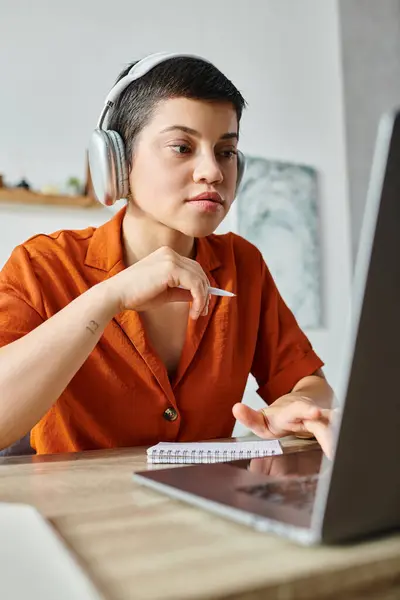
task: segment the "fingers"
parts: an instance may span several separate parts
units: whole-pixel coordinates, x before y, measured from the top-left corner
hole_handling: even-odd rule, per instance
[[[194,279],[193,277],[187,278],[185,273],[184,273],[181,280],[188,279],[187,283],[181,283],[189,289],[192,297],[192,301],[189,314],[192,319],[198,319],[200,315],[205,315],[207,310],[208,300],[208,286],[202,280],[198,278]]]
[[[281,437],[285,435],[299,431],[304,431],[303,419],[307,419],[311,420],[320,418],[320,409],[305,402],[298,400],[286,405],[273,407],[273,405],[265,410],[265,416],[262,411],[257,411],[243,404],[235,404],[233,408],[233,413],[236,419],[258,436],[269,439],[275,437]]]
[[[155,308],[167,302],[190,302],[190,318],[197,319],[201,314],[207,315],[210,298],[209,291],[210,283],[203,269],[196,261],[183,257],[169,247],[164,246],[114,276],[111,280],[110,286],[113,291],[113,303],[121,310],[135,310],[140,312]]]
[[[238,403],[233,406],[232,411],[234,416],[238,421],[257,435],[266,439],[270,439],[273,437],[267,428],[265,420],[263,415],[261,411],[257,411],[244,404]]]
[[[171,289],[180,286],[189,291],[191,298],[190,317],[196,319],[201,315],[207,315],[210,295],[209,290],[210,283],[206,275],[201,267],[197,262],[181,256],[167,247],[164,251],[165,264],[167,271],[168,285]],[[179,293],[179,295],[169,293],[167,298],[171,301],[181,301],[188,298]]]
[[[209,298],[208,287],[208,283],[201,280],[197,280],[199,281],[194,282],[190,289],[193,300],[191,305],[189,314],[192,319],[196,319],[200,316],[206,316],[208,313]]]
[[[287,405],[287,409],[284,416],[290,422],[301,421],[305,419],[316,419],[320,418],[321,414],[321,409],[317,406],[311,405],[307,402],[301,400],[297,400]]]
[[[312,421],[305,420],[304,423],[305,428],[314,435],[321,447],[326,456],[330,459],[334,458],[333,457],[333,435],[332,428],[328,420],[324,419],[321,419],[316,421],[310,420]]]
[[[193,319],[197,319],[200,315],[205,317],[208,313],[208,309],[210,298],[209,289],[210,283],[201,266],[195,261],[182,257],[181,258],[184,264],[184,266],[193,278],[193,287],[189,288],[191,292],[193,300],[190,311],[190,315]]]
[[[273,407],[273,405],[267,409],[268,425],[270,431],[279,436],[287,435],[289,433],[295,433],[304,431],[304,427],[303,423],[305,419],[310,420],[315,420],[320,418],[321,414],[321,410],[316,406],[310,405],[310,403],[299,400],[295,400],[285,405]]]
[[[276,437],[282,437],[291,433],[304,432],[310,433],[316,438],[327,457],[332,459],[333,453],[333,435],[331,422],[332,418],[332,411],[327,409],[320,409],[305,402],[296,400],[287,405],[273,406],[265,409],[265,416],[261,410],[255,410],[246,405],[239,403],[235,404],[232,409],[233,414],[236,419],[247,428],[260,437],[266,439],[270,439]]]

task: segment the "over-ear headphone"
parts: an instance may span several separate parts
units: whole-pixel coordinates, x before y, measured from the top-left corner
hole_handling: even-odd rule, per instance
[[[108,112],[124,89],[133,81],[141,77],[162,62],[177,57],[185,57],[196,58],[209,63],[206,59],[191,54],[169,53],[162,52],[150,55],[136,63],[130,70],[110,91],[105,101],[105,105],[99,119],[97,126],[92,135],[89,146],[88,156],[90,172],[94,190],[97,198],[104,205],[111,206],[118,200],[127,197],[129,192],[129,182],[128,163],[126,158],[124,142],[119,133],[115,131],[103,128],[103,123]],[[245,161],[243,154],[238,151],[238,165],[236,191],[239,186],[244,173]]]

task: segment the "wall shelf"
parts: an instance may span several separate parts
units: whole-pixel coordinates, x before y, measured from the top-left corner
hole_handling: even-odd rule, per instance
[[[81,195],[77,196],[71,195],[49,195],[35,192],[21,188],[14,188],[0,187],[0,203],[14,204],[14,203],[30,205],[49,205],[64,206],[82,208],[101,208],[102,205],[92,196],[85,196]]]

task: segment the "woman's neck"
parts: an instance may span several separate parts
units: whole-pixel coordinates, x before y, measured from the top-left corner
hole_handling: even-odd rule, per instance
[[[162,224],[156,222],[152,220],[144,214],[134,210],[128,205],[122,224],[122,239],[124,251],[124,258],[125,266],[128,267],[144,258],[159,248],[164,246],[168,246],[179,254],[186,257],[194,258],[195,248],[195,241],[193,237],[186,236],[180,232],[173,230]]]

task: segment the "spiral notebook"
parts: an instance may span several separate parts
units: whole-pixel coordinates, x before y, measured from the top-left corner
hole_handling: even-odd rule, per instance
[[[162,442],[147,449],[147,461],[150,463],[205,463],[226,462],[241,459],[249,459],[282,454],[282,448],[278,440],[258,440],[254,441],[210,442],[188,443]]]

